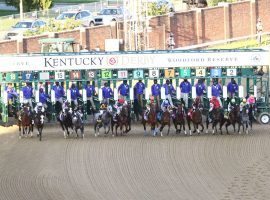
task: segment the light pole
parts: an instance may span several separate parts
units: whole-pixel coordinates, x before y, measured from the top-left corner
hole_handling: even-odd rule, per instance
[[[20,20],[23,20],[23,0],[20,0]]]

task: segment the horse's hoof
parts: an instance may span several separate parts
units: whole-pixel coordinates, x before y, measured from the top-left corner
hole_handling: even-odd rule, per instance
[[[19,136],[19,140],[20,139],[23,137]]]
[[[97,137],[97,134],[95,134],[95,137]]]

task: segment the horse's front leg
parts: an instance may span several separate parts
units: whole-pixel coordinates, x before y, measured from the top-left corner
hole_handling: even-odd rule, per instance
[[[182,127],[183,125],[183,130],[185,134],[186,136],[187,134],[185,127],[185,122],[183,120]],[[180,131],[181,133],[181,129],[180,127]]]
[[[142,121],[143,126],[144,130],[144,136],[148,135],[147,134],[146,129],[146,121]]]
[[[176,134],[178,134],[178,125],[176,121],[174,121],[174,125],[176,130]],[[180,124],[180,128],[181,130],[181,126]]]
[[[116,132],[116,136],[118,136],[117,132],[119,125],[120,124],[116,124],[115,130]]]
[[[167,134],[168,136],[170,131],[170,127],[171,125],[169,121]]]
[[[208,134],[209,120],[207,115],[206,120],[206,134]]]
[[[203,133],[204,129],[204,126],[202,122],[200,124],[202,129],[199,131]]]
[[[163,135],[162,131],[165,126],[164,123],[162,123],[160,129],[159,130],[162,137]]]
[[[227,134],[229,134],[228,129],[228,125],[229,127],[230,123],[228,120],[225,125],[226,130]],[[235,125],[233,125],[234,129],[235,132]]]
[[[212,134],[214,135],[215,134],[217,122],[215,121],[213,121],[212,124]]]

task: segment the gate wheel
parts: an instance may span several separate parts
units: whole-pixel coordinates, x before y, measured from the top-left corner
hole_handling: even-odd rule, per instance
[[[264,112],[260,114],[258,119],[260,124],[264,124],[263,125],[269,124],[270,120],[270,114],[266,112]]]

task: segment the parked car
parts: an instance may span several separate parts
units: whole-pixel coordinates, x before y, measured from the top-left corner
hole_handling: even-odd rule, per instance
[[[95,19],[95,25],[107,25],[114,21],[123,21],[124,19],[124,12],[122,8],[118,7],[109,7],[102,9],[94,19]]]
[[[80,10],[78,11],[70,11],[64,12],[58,16],[56,18],[57,21],[63,21],[67,19],[68,18],[74,18],[75,20],[79,20],[82,24],[84,26],[90,27],[94,26],[94,19],[93,14],[86,10]]]
[[[20,21],[13,26],[11,30],[7,32],[6,36],[5,34],[5,39],[17,39],[18,37],[22,37],[24,32],[28,30],[33,31],[37,31],[37,29],[46,25],[46,22],[42,20],[36,19],[37,20],[29,19],[31,20],[26,20]]]

